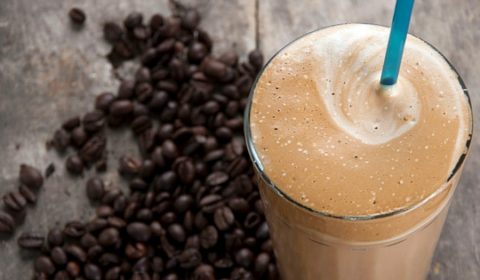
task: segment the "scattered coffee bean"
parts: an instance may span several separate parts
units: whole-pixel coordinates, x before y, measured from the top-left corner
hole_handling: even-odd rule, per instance
[[[65,265],[67,262],[67,256],[65,252],[62,247],[60,247],[56,246],[58,247],[53,247],[50,252],[51,258],[54,263],[58,265]]]
[[[82,236],[85,232],[85,226],[82,222],[78,221],[72,221],[66,224],[63,232],[65,236],[73,238],[78,238]]]
[[[29,188],[23,185],[22,184],[19,188],[19,190],[20,194],[24,197],[27,202],[31,204],[35,204],[37,200],[37,197],[35,193]]]
[[[55,270],[55,267],[52,261],[49,257],[45,256],[38,256],[34,263],[35,271],[39,273],[44,273],[48,275],[50,275],[54,274]]]
[[[42,234],[34,232],[30,232],[32,233],[22,233],[18,239],[17,240],[18,245],[22,248],[27,249],[39,249],[43,246],[44,242],[44,237]]]
[[[58,228],[53,228],[48,232],[47,239],[49,245],[52,246],[59,246],[63,245],[64,240],[64,236],[63,231]]]
[[[24,210],[26,206],[27,202],[26,200],[20,192],[14,191],[13,192],[9,192],[3,196],[3,201],[5,206],[9,209],[16,212],[20,212]]]
[[[30,188],[35,190],[40,188],[43,184],[43,176],[42,176],[40,171],[37,169],[29,165],[24,164],[20,164],[20,171],[19,176],[20,182]]]
[[[9,214],[5,212],[0,212],[0,234],[12,234],[15,228],[15,222],[12,216]]]
[[[88,180],[86,186],[86,190],[87,196],[90,200],[95,201],[96,201],[100,200],[103,196],[105,191],[104,189],[104,185],[103,181],[99,178],[95,177]]]
[[[86,19],[86,15],[83,10],[82,10],[78,8],[72,8],[69,12],[69,16],[72,22],[78,25],[82,25],[84,23]]]
[[[45,170],[45,178],[49,178],[55,171],[55,165],[52,163],[50,163]]]
[[[66,161],[66,169],[72,174],[73,174],[77,175],[82,173],[83,171],[84,165],[82,159],[77,155],[72,155],[68,157]]]

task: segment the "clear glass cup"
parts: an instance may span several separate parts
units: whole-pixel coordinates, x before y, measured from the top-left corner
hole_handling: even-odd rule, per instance
[[[250,111],[252,98],[255,93],[256,82],[251,91],[245,114],[245,135],[248,150],[256,171],[261,196],[265,206],[265,213],[268,222],[280,273],[282,279],[287,280],[299,279],[306,280],[353,280],[423,280],[427,276],[434,251],[445,220],[452,197],[460,178],[470,141],[466,143],[466,152],[459,159],[447,181],[428,197],[411,207],[377,215],[359,216],[338,216],[314,210],[291,198],[275,185],[264,171],[263,166],[254,145],[250,129]],[[469,102],[469,97],[462,79],[458,76],[461,85]],[[473,130],[473,123],[470,123],[470,135]],[[471,103],[469,109],[471,115]]]

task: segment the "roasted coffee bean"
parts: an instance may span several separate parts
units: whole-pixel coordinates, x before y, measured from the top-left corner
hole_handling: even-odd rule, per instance
[[[141,243],[136,243],[134,244],[128,244],[125,249],[125,255],[130,259],[139,259],[145,257],[145,256],[147,253],[147,248]]]
[[[220,185],[228,181],[229,177],[228,174],[218,171],[210,174],[206,179],[206,183],[211,186]]]
[[[208,249],[213,247],[217,244],[218,238],[218,232],[214,226],[207,226],[201,231],[200,236],[200,243],[203,248]]]
[[[9,192],[4,195],[3,198],[4,205],[9,209],[16,212],[20,212],[24,210],[26,206],[27,202],[26,200],[20,192],[14,191],[13,192]]]
[[[22,184],[19,188],[19,193],[24,197],[27,202],[31,204],[35,204],[37,199],[37,197],[35,193],[30,189],[27,187],[23,185]]]
[[[15,228],[15,222],[12,216],[9,214],[5,212],[1,212],[0,210],[0,234],[4,233],[5,234],[12,234]]]
[[[68,131],[70,131],[79,126],[80,126],[81,120],[80,122],[80,117],[76,116],[71,118],[66,120],[66,121],[62,123],[62,128]]]
[[[132,102],[128,100],[117,100],[119,101],[114,101],[110,106],[110,107],[109,111],[112,116],[119,117],[125,117],[130,115],[133,111],[134,107]]]
[[[196,280],[215,280],[215,274],[214,270],[212,266],[207,264],[201,264],[194,270],[193,275],[193,279]]]
[[[28,249],[39,249],[43,246],[45,237],[41,234],[36,232],[31,232],[29,233],[22,233],[18,239],[17,238],[17,243],[21,248]]]
[[[180,195],[175,201],[174,206],[175,210],[179,213],[183,213],[185,212],[193,206],[194,201],[192,196],[191,195],[183,194],[185,195]]]
[[[260,224],[261,220],[260,216],[256,213],[254,212],[250,212],[246,217],[244,221],[244,224],[245,228],[250,229],[254,228]]]
[[[84,249],[88,249],[96,245],[97,245],[97,239],[92,234],[88,233],[87,233],[83,235],[80,240],[80,244]]]
[[[120,173],[128,176],[132,176],[137,175],[141,166],[141,162],[137,159],[130,156],[121,156],[119,160],[119,171]]]
[[[111,228],[104,229],[100,234],[98,238],[98,241],[100,245],[108,247],[109,246],[115,245],[119,240],[119,231],[115,228],[111,227]]]
[[[191,269],[197,266],[201,263],[202,259],[202,257],[200,253],[197,249],[193,248],[187,248],[189,249],[185,249],[178,257],[178,260],[180,264],[180,267],[186,269]]]
[[[191,9],[190,9],[186,11],[182,18],[182,27],[189,30],[194,30],[198,25],[200,21],[200,16],[197,10]]]
[[[67,256],[65,252],[62,247],[60,247],[56,246],[58,247],[53,247],[50,252],[50,255],[53,262],[58,265],[65,265],[67,262]]]
[[[111,207],[107,205],[102,205],[98,207],[97,207],[96,211],[97,215],[97,217],[102,218],[106,218],[112,216],[114,213],[114,209]],[[119,195],[115,197],[115,199],[119,197],[121,195]]]
[[[87,224],[86,229],[89,232],[96,232],[105,228],[108,226],[108,222],[106,219],[100,218],[95,218]],[[98,215],[98,207],[97,209],[97,217]],[[112,211],[113,213],[113,210]]]
[[[80,155],[81,159],[84,163],[92,163],[102,157],[106,144],[106,140],[104,137],[98,136],[94,136],[88,140],[85,144],[80,151]]]
[[[87,196],[90,200],[95,201],[96,201],[100,200],[103,196],[105,192],[105,189],[103,181],[99,178],[95,177],[88,180],[86,186],[86,190]]]
[[[120,278],[121,272],[121,268],[119,266],[115,266],[115,267],[110,268],[106,271],[105,278],[107,280],[116,280]]]
[[[37,257],[34,263],[34,267],[36,272],[40,273],[44,273],[48,275],[52,275],[55,271],[55,267],[50,258],[46,256],[40,256],[38,257]]]
[[[77,277],[80,275],[81,271],[81,269],[78,263],[73,261],[69,261],[66,266],[66,270],[71,277]]]
[[[215,79],[220,80],[224,79],[226,77],[227,73],[227,66],[223,63],[222,62],[211,57],[207,57],[203,59],[201,66],[201,67],[204,73],[208,76]]]
[[[170,237],[174,240],[179,243],[183,243],[184,242],[186,238],[186,234],[185,231],[181,225],[177,224],[171,224],[170,226],[169,224],[167,231]]]
[[[73,129],[71,133],[71,142],[78,148],[83,146],[88,139],[88,136],[84,128],[82,127],[78,127],[74,129]]]
[[[65,247],[64,249],[66,253],[74,258],[79,261],[83,263],[86,261],[87,257],[86,252],[80,247],[76,245],[71,244],[66,246]]]
[[[254,256],[252,252],[248,249],[246,248],[242,248],[244,249],[240,249],[235,255],[235,259],[236,263],[245,268],[247,268],[251,266],[254,260]]]
[[[54,246],[59,246],[63,245],[64,240],[64,236],[63,231],[58,228],[53,228],[48,232],[47,239],[49,245],[53,247]]]
[[[125,28],[129,29],[133,29],[135,27],[142,25],[143,19],[143,15],[137,12],[132,12],[125,18],[124,23]]]
[[[66,161],[66,169],[72,174],[73,174],[77,175],[82,173],[84,167],[82,159],[77,155],[72,155],[68,157]]]
[[[103,35],[106,40],[111,43],[115,43],[119,41],[122,37],[123,35],[123,31],[121,26],[113,22],[106,22],[103,27]]]
[[[111,104],[114,102],[115,98],[114,94],[110,92],[103,92],[96,97],[95,102],[95,107],[96,109],[104,112],[108,112],[109,109]]]
[[[265,221],[260,224],[260,225],[257,229],[256,234],[255,234],[257,239],[259,240],[263,240],[268,238],[269,236],[269,230],[268,225]]]
[[[251,51],[248,56],[249,61],[256,69],[260,69],[263,65],[263,55],[260,50],[256,49],[256,50]]]
[[[232,226],[235,221],[235,218],[233,213],[229,207],[220,207],[222,208],[217,208],[214,213],[214,221],[216,226],[219,230],[223,231],[227,230],[230,226]]]
[[[96,110],[85,114],[83,118],[83,126],[86,131],[90,133],[94,133],[102,129],[105,123],[104,115],[102,111],[98,110]]]
[[[136,222],[129,224],[127,227],[127,233],[133,238],[137,241],[144,242],[148,241],[149,240],[151,235],[151,231],[150,227],[143,223]]]
[[[84,11],[82,9],[78,8],[74,7],[76,8],[72,8],[69,12],[69,15],[70,19],[74,24],[79,25],[83,25],[86,20],[86,15]]]
[[[84,273],[87,279],[94,280],[101,280],[102,278],[102,272],[98,266],[90,263],[87,263],[84,268]]]
[[[205,46],[205,45],[197,41],[192,43],[188,50],[188,58],[191,62],[196,63],[197,63],[203,60],[208,54],[208,50]]]
[[[73,238],[78,238],[82,236],[86,231],[85,228],[85,224],[79,221],[71,221],[66,224],[63,232],[65,235],[65,236]]]
[[[71,137],[69,133],[65,130],[64,129],[60,129],[56,131],[55,131],[52,142],[53,145],[56,150],[61,153],[65,151],[68,147],[70,143]]]
[[[211,195],[206,196],[200,200],[199,205],[202,210],[203,211],[207,213],[211,213],[217,209],[217,208],[222,206],[223,204],[222,197],[218,195],[213,194]]]
[[[44,173],[46,178],[49,178],[55,171],[55,165],[52,163],[50,163],[45,170],[45,172]]]
[[[19,176],[20,182],[30,188],[35,190],[40,188],[43,184],[43,177],[40,171],[37,169],[29,165],[24,164],[20,164],[20,171]]]

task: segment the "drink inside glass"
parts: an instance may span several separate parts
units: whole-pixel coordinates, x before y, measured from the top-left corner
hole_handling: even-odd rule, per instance
[[[277,53],[264,68],[253,89],[247,109],[245,126],[248,148],[259,179],[259,185],[282,279],[351,280],[418,280],[426,278],[434,250],[447,214],[450,201],[460,177],[472,133],[472,114],[468,95],[461,78],[441,54],[425,42],[413,36],[408,35],[398,82],[389,88],[379,84],[389,29],[381,26],[358,24],[347,24],[329,27],[310,33],[291,43]]]

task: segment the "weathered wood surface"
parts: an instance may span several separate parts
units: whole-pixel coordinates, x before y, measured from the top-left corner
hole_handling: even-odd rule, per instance
[[[83,179],[64,178],[62,159],[45,149],[45,142],[62,119],[90,109],[94,96],[105,90],[115,90],[117,83],[104,56],[109,50],[101,38],[101,23],[107,20],[121,20],[129,11],[136,10],[149,15],[156,11],[169,14],[168,0],[86,0],[81,2],[70,0],[2,0],[0,6],[0,148],[0,195],[16,187],[18,165],[24,161],[44,168],[51,162],[56,163],[57,171],[46,185],[35,208],[30,210],[25,221],[18,229],[16,235],[25,230],[45,231],[56,224],[62,225],[72,218],[88,218],[93,211],[85,196]],[[367,1],[353,0],[302,0],[232,0],[224,1],[202,0],[179,1],[199,8],[204,18],[202,26],[210,31],[216,41],[223,40],[215,46],[217,54],[231,46],[244,53],[255,47],[256,41],[268,56],[299,35],[317,28],[343,22],[357,22],[389,24],[394,1],[376,0]],[[480,42],[480,3],[476,0],[439,0],[435,1],[417,1],[411,30],[437,47],[456,67],[470,89],[474,110],[480,109],[480,100],[477,96],[480,89],[480,54],[476,50]],[[470,158],[454,200],[434,260],[429,280],[467,280],[480,279],[480,208],[477,202],[480,198],[480,189],[477,185],[480,175],[476,170],[480,167],[479,141],[474,141]],[[28,254],[19,251],[13,238],[0,240],[0,279],[30,279],[31,265]],[[85,29],[78,31],[71,29],[66,13],[74,5],[84,8],[88,17]],[[111,154],[129,152],[135,155],[136,149],[127,145],[130,135],[126,133],[119,133],[110,143],[109,150]],[[111,162],[107,179],[113,184],[123,184],[116,179],[115,170],[116,162]]]

